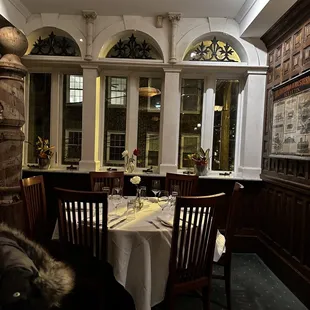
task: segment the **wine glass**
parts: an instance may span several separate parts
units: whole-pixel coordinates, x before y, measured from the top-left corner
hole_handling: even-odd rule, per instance
[[[146,190],[146,186],[141,186],[140,189],[140,195],[141,199],[144,199],[142,200],[146,199],[147,195]]]
[[[152,191],[154,194],[156,198],[157,196],[157,195],[160,191],[160,181],[158,180],[152,180]]]
[[[180,185],[172,185],[171,188],[171,201],[172,205],[175,205],[176,201],[176,197],[178,196],[180,191],[179,186]]]
[[[113,181],[113,188],[116,192],[117,193],[118,193],[122,190],[120,182],[120,179],[118,178],[114,178]]]

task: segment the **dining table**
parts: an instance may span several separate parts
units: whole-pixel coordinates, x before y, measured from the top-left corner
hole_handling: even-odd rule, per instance
[[[151,310],[151,308],[164,300],[166,287],[169,271],[169,263],[172,235],[172,226],[174,210],[170,203],[151,197],[142,199],[143,206],[140,211],[134,210],[127,210],[127,206],[128,200],[133,200],[134,197],[121,198],[116,207],[115,202],[108,198],[108,262],[112,265],[115,278],[132,295],[137,310]],[[218,261],[225,250],[225,238],[218,230],[217,235],[214,256],[214,262]],[[58,223],[56,223],[53,236],[53,239],[59,239]]]

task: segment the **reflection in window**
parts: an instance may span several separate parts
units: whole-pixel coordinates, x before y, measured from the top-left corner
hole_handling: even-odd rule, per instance
[[[70,75],[66,77],[69,78],[69,103],[82,103],[83,99],[83,77],[80,75]]]
[[[35,147],[38,136],[43,138],[50,139],[50,117],[51,95],[51,74],[45,73],[31,73],[30,76],[30,85],[29,102],[28,137],[27,141],[31,144],[28,145],[28,163],[37,163],[36,147]]]
[[[236,131],[237,113],[239,86],[239,80],[217,80],[216,87],[216,94],[214,112],[214,121],[213,144],[212,170],[234,171],[235,149],[235,141]]]
[[[193,153],[197,151],[200,147],[202,115],[203,89],[204,81],[200,79],[182,79],[181,98],[180,128],[179,143],[179,153],[178,164],[179,168],[186,168],[193,167],[193,163],[188,159],[188,155]]]
[[[105,115],[104,126],[104,144],[103,161],[104,165],[109,165],[120,166],[124,165],[124,161],[121,155],[125,148],[126,133],[126,117],[127,95],[127,77],[106,77]]]
[[[63,84],[63,114],[62,157],[62,164],[78,164],[81,158],[82,130],[82,112],[83,90],[83,75],[64,75]]]
[[[139,167],[143,167],[158,166],[159,146],[160,115],[161,103],[161,88],[162,80],[159,78],[147,78],[141,77],[139,85],[139,99],[138,122],[138,148],[140,152],[137,165]]]

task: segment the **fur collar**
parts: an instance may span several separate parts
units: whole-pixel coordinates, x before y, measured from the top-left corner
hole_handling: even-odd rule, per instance
[[[32,260],[38,271],[39,275],[34,281],[33,284],[40,290],[43,297],[48,303],[49,307],[56,306],[60,306],[60,303],[63,297],[71,292],[74,286],[75,275],[73,270],[68,266],[62,262],[54,260],[41,246],[28,239],[20,232],[7,226],[6,224],[0,222],[0,233],[4,233],[8,237],[13,240],[24,250],[28,257]]]

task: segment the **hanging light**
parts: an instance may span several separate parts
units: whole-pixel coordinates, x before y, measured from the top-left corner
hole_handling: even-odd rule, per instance
[[[139,90],[139,96],[144,97],[152,97],[158,95],[162,94],[160,93],[162,92],[158,89],[151,87],[140,87]]]

